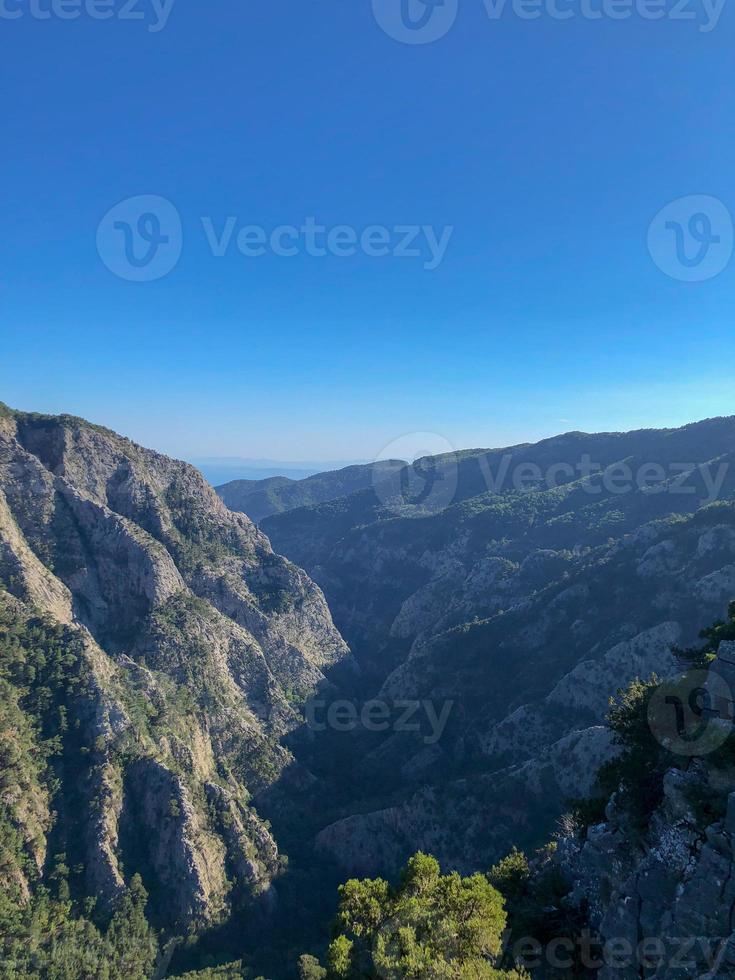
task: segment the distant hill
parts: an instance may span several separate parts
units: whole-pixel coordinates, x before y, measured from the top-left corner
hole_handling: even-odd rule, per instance
[[[267,517],[301,507],[315,505],[337,499],[371,487],[382,479],[383,473],[387,474],[402,466],[406,465],[404,461],[388,460],[364,465],[354,465],[333,471],[321,473],[298,480],[277,476],[259,480],[236,480],[217,487],[216,492],[231,510],[247,514],[252,520],[258,522]]]
[[[319,474],[369,462],[363,459],[327,460],[308,460],[292,461],[263,458],[231,457],[192,457],[187,461],[197,467],[211,485],[216,487],[230,482],[243,480],[256,482],[278,476],[286,477],[293,481],[298,481]]]

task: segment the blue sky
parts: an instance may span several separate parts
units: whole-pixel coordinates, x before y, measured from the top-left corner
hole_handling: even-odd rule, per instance
[[[114,18],[37,19],[26,0],[5,0],[1,10],[21,12],[13,20],[1,17],[4,140],[0,293],[0,399],[22,409],[80,414],[178,456],[245,456],[295,460],[372,458],[394,439],[415,431],[437,433],[454,446],[502,445],[574,428],[592,430],[674,425],[706,416],[735,413],[733,306],[735,260],[706,282],[686,282],[670,274],[675,255],[656,264],[646,247],[649,224],[669,201],[706,194],[735,214],[735,97],[731,78],[734,14],[726,8],[713,30],[703,31],[705,8],[688,0],[695,20],[664,19],[587,19],[573,0],[564,0],[573,17],[524,20],[510,9],[493,21],[481,0],[461,0],[452,29],[432,43],[405,45],[382,30],[369,0],[175,1],[162,31],[147,0],[137,0],[146,20],[120,19],[121,0],[112,0]],[[244,256],[234,247],[217,257],[208,244],[202,217],[219,233],[231,215],[240,227],[301,226],[309,216],[331,228],[419,226],[453,230],[438,268],[425,269],[427,256],[309,255]],[[162,196],[174,206],[182,227],[180,259],[167,275],[150,282],[131,282],[109,270],[96,248],[99,222],[119,201],[142,195]]]

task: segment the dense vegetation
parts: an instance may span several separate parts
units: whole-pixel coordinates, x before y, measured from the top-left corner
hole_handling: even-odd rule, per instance
[[[317,980],[326,976],[331,980],[355,980],[359,978],[429,980],[521,980],[523,974],[515,970],[503,971],[495,967],[501,951],[501,938],[507,919],[502,897],[485,876],[478,873],[464,879],[457,874],[441,875],[439,865],[433,857],[419,853],[408,862],[396,887],[381,879],[351,880],[339,888],[340,903],[336,924],[337,935],[329,946],[326,969],[313,957],[306,955],[300,959],[301,980]]]
[[[62,876],[57,880],[57,898],[53,898],[47,888],[40,887],[32,899],[20,905],[7,895],[0,896],[0,954],[3,964],[2,976],[12,980],[23,980],[40,977],[56,980],[145,980],[153,975],[158,949],[156,938],[145,917],[147,896],[138,875],[134,877],[106,929],[94,921],[94,901],[86,902],[83,914],[77,905],[67,898]]]

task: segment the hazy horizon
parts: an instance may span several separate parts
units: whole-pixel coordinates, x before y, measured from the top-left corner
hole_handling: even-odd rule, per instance
[[[12,398],[12,386],[4,383],[2,401],[19,411],[75,415],[111,429],[144,446],[197,465],[274,471],[266,475],[280,475],[283,469],[316,472],[387,458],[411,458],[451,451],[502,447],[536,442],[570,432],[626,432],[641,429],[676,428],[706,419],[735,415],[735,395],[730,384],[704,386],[695,392],[689,384],[672,385],[669,398],[667,389],[650,388],[648,411],[623,410],[623,393],[619,412],[588,411],[581,417],[545,421],[542,414],[524,424],[492,421],[483,426],[478,420],[471,429],[444,423],[434,415],[427,419],[415,416],[402,426],[383,424],[380,431],[369,435],[358,429],[353,444],[348,435],[325,426],[311,446],[283,437],[283,431],[270,430],[262,419],[252,428],[245,419],[240,425],[223,410],[221,430],[201,422],[194,411],[189,416],[170,413],[144,416],[136,405],[107,405],[100,399],[54,396]],[[488,405],[488,416],[492,416],[495,406]]]

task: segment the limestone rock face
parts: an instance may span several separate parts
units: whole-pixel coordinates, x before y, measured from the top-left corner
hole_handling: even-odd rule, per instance
[[[509,841],[521,844],[533,838],[534,825],[554,824],[556,801],[560,798],[582,798],[591,791],[598,767],[613,754],[610,732],[602,725],[565,736],[522,766],[464,779],[451,780],[439,785],[425,785],[403,801],[381,810],[347,817],[324,828],[316,838],[317,851],[337,860],[346,875],[373,875],[383,868],[399,868],[417,849],[437,855],[443,866],[471,874],[479,867],[489,867],[508,850]]]
[[[561,840],[554,860],[573,886],[570,902],[589,908],[589,922],[611,949],[620,941],[627,943],[628,954],[621,963],[609,962],[597,974],[604,980],[633,980],[643,975],[637,956],[644,938],[658,949],[656,963],[644,974],[659,980],[705,976],[732,976],[735,962],[735,791],[729,794],[726,817],[706,826],[688,801],[711,782],[711,776],[703,765],[689,772],[671,770],[664,779],[664,799],[642,836],[633,836],[617,806],[608,806],[608,822],[590,828],[583,842],[572,838]]]
[[[140,872],[151,894],[153,920],[172,929],[217,922],[236,904],[269,894],[280,867],[278,847],[257,809],[257,797],[278,782],[285,770],[299,769],[280,739],[300,723],[294,704],[329,686],[328,672],[350,662],[349,650],[332,622],[323,594],[304,572],[274,553],[267,539],[244,515],[231,513],[195,469],[140,447],[115,434],[77,419],[34,416],[0,411],[0,601],[6,614],[22,625],[41,615],[67,628],[66,642],[79,651],[85,683],[65,707],[70,723],[63,744],[79,773],[54,802],[40,786],[13,804],[12,818],[43,875],[51,806],[58,807],[60,825],[75,823],[68,848],[79,858],[78,887],[110,906],[134,872]]]

